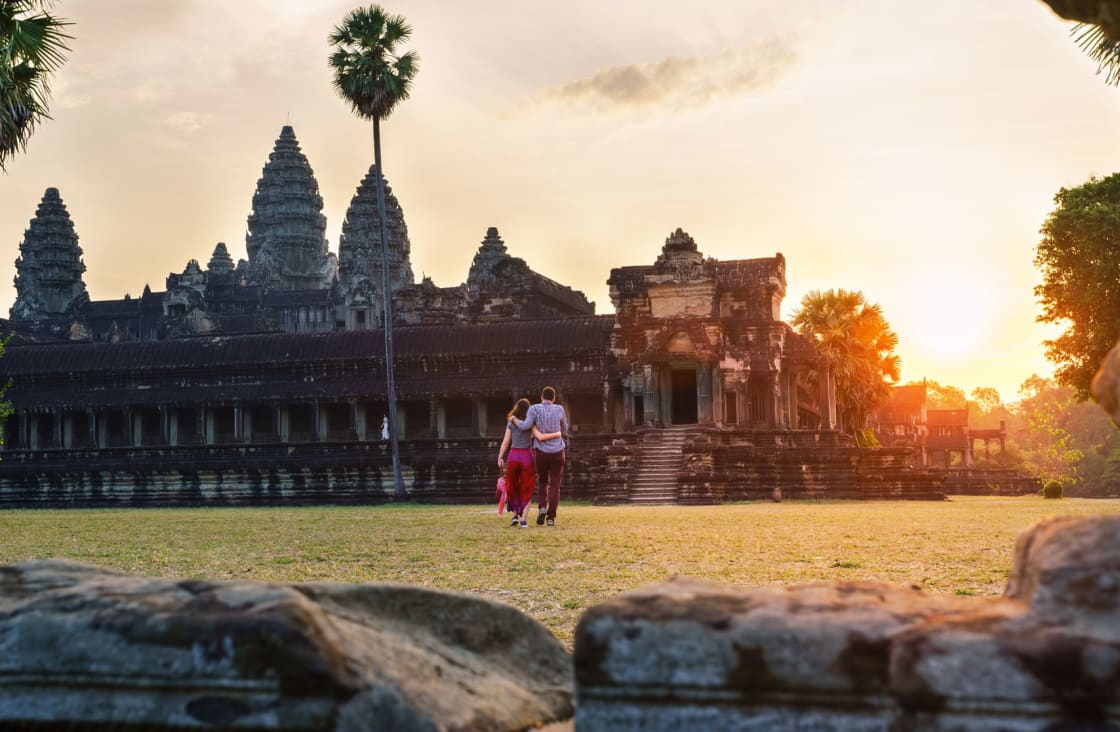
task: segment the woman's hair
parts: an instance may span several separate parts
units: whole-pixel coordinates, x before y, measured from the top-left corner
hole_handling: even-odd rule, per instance
[[[507,418],[513,416],[520,420],[524,420],[527,416],[527,412],[530,406],[530,403],[528,399],[523,398],[518,400],[511,411],[507,414]]]

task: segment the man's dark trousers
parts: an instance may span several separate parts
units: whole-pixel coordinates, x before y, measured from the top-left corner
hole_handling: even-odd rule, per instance
[[[535,463],[540,488],[538,507],[539,511],[545,511],[547,506],[547,518],[555,521],[560,495],[560,486],[565,464],[565,456],[566,450],[550,453],[534,449]]]

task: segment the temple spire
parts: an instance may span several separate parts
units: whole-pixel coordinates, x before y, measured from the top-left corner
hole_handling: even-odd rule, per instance
[[[467,283],[468,293],[475,298],[486,286],[495,283],[494,268],[500,262],[509,258],[508,250],[500,236],[497,227],[489,227],[473,260],[468,274]]]
[[[16,262],[17,275],[15,279],[17,298],[10,312],[11,320],[31,320],[73,316],[89,299],[82,276],[85,266],[81,258],[82,252],[71,218],[56,188],[47,188],[20,246],[20,255]]]
[[[337,272],[337,260],[328,251],[325,235],[326,221],[322,213],[323,203],[313,171],[301,149],[291,126],[285,124],[263,170],[252,200],[252,212],[248,218],[246,248],[249,256],[247,276],[249,281],[275,290],[316,289],[328,287]]]
[[[376,197],[376,180],[377,170],[375,165],[370,167],[352,199],[345,218],[339,243],[339,282],[348,303],[370,305],[375,313],[380,313],[382,279],[379,236],[380,226]],[[387,244],[391,286],[394,291],[415,283],[410,260],[410,244],[402,208],[386,180],[384,188],[388,235]]]

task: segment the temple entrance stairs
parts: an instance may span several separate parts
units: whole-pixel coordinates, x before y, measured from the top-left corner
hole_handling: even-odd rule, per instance
[[[638,462],[632,477],[629,501],[635,504],[675,503],[678,498],[678,475],[683,462],[683,454],[682,449],[688,436],[689,426],[673,426],[650,432],[644,435],[639,449]]]

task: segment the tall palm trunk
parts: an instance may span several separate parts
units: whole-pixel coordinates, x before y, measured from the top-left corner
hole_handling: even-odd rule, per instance
[[[394,484],[394,500],[404,500],[406,495],[401,471],[397,425],[397,405],[392,328],[393,322],[391,280],[389,271],[388,244],[388,230],[385,205],[384,180],[381,156],[379,117],[373,116],[373,134],[375,155],[377,203],[380,226],[380,252],[382,268],[383,304],[383,324],[385,340],[385,363],[389,426]]]

